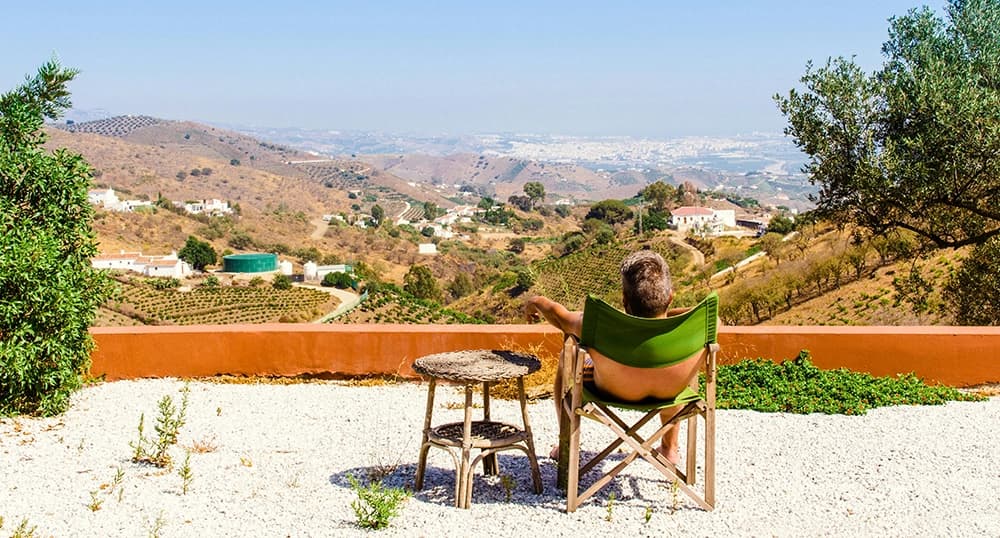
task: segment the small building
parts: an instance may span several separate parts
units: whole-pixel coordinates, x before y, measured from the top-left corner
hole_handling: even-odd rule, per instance
[[[353,274],[353,266],[345,264],[319,265],[312,261],[304,263],[304,278],[308,281],[315,281],[322,280],[327,274],[337,272],[348,274]]]
[[[184,278],[190,276],[193,272],[191,267],[187,262],[178,259],[176,252],[166,255],[144,255],[140,252],[127,252],[123,250],[118,254],[102,254],[91,258],[91,266],[96,269],[123,270],[139,273],[145,276],[155,277]]]
[[[736,227],[735,210],[715,210],[705,207],[683,206],[671,211],[671,224],[680,231],[699,230],[709,233],[719,232],[726,228]]]
[[[425,255],[434,255],[438,253],[435,243],[422,243],[418,245],[418,254]]]

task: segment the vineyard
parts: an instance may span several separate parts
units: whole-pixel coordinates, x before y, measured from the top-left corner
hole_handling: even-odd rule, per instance
[[[419,221],[424,218],[425,213],[423,205],[411,205],[397,218],[405,220],[409,222],[415,222]]]
[[[369,291],[369,298],[348,314],[330,322],[337,323],[383,323],[414,324],[482,324],[484,321],[457,311],[444,308],[434,302],[416,298],[392,284],[384,284],[374,291]]]
[[[588,294],[593,294],[613,304],[621,304],[621,278],[619,270],[620,263],[627,255],[641,247],[631,243],[617,243],[613,245],[599,246],[562,257],[543,261],[533,266],[537,278],[532,291],[546,296],[574,310],[582,309],[584,300]],[[681,271],[690,263],[690,254],[666,242],[647,245],[653,250],[661,254],[669,265],[676,285],[680,284]]]
[[[318,318],[335,307],[338,299],[323,291],[294,286],[287,290],[278,290],[268,286],[256,287],[228,286],[195,288],[191,291],[158,290],[142,283],[122,283],[120,298],[104,305],[104,310],[111,311],[101,315],[97,321],[118,326],[136,324],[155,325],[246,324],[280,322],[307,322]]]

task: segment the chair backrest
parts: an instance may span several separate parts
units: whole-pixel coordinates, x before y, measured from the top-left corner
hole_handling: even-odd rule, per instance
[[[582,323],[581,345],[597,350],[610,359],[628,366],[644,368],[654,368],[672,365],[692,356],[710,343],[716,343],[717,327],[718,295],[713,291],[701,303],[685,313],[665,318],[643,318],[632,316],[591,295],[586,300]]]

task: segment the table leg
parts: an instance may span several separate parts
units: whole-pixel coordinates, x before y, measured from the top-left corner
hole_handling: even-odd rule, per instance
[[[484,475],[499,475],[499,470],[496,452],[483,457],[483,469]],[[490,421],[490,382],[483,382],[484,405],[484,409],[483,413],[484,417],[484,421]]]
[[[472,388],[472,384],[465,384],[465,408],[463,430],[463,435],[462,454],[459,472],[456,478],[456,494],[455,499],[456,507],[461,508],[469,508],[469,504],[465,499],[472,496],[467,493],[472,486],[471,452],[472,446]]]
[[[537,461],[530,422],[527,410],[523,375],[518,380],[519,399],[526,438],[525,441],[528,451],[528,457],[531,468],[534,491],[537,495],[542,493],[542,486],[539,467]]]
[[[426,467],[426,460],[430,445],[428,441],[428,433],[431,426],[433,408],[436,383],[436,379],[431,377],[429,384],[424,426],[422,431],[420,451],[418,461],[418,466],[415,479],[414,488],[418,491],[422,489],[424,476]]]

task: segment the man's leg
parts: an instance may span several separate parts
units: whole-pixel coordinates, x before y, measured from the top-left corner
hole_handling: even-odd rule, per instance
[[[676,466],[679,464],[679,424],[672,424],[664,435],[661,440],[661,444],[660,453],[666,457],[668,461]],[[682,406],[675,406],[661,410],[660,415],[661,425],[670,421],[680,410]]]

